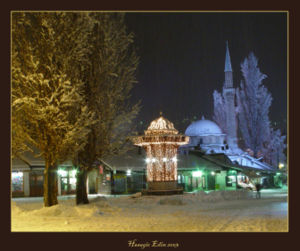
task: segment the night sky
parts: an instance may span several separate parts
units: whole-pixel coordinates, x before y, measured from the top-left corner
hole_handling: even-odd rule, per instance
[[[151,121],[159,116],[161,110],[164,116],[173,122],[176,129],[183,133],[192,118],[200,119],[202,115],[211,120],[213,113],[213,93],[215,89],[222,91],[224,79],[225,47],[225,41],[228,40],[233,71],[234,87],[238,87],[241,79],[240,63],[252,50],[258,59],[260,71],[269,77],[262,82],[274,96],[270,112],[270,120],[286,134],[287,102],[287,13],[206,13],[202,12],[194,13],[165,13],[147,13],[126,13],[126,22],[128,29],[135,34],[135,45],[140,58],[140,63],[137,74],[138,83],[132,93],[132,101],[141,100],[142,109],[137,119],[139,130],[143,130]]]

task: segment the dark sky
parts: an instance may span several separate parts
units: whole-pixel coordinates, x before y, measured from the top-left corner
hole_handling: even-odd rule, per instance
[[[196,116],[199,120],[203,114],[207,119],[212,119],[213,111],[213,99],[212,94],[215,89],[221,92],[224,79],[225,41],[228,39],[233,71],[234,87],[238,87],[241,79],[240,63],[252,50],[259,60],[259,69],[269,77],[263,82],[273,96],[273,100],[270,112],[271,123],[276,123],[282,130],[286,131],[287,104],[287,28],[286,13],[186,13],[182,12],[172,13],[126,13],[126,22],[129,31],[135,32],[135,43],[140,59],[140,63],[137,76],[139,82],[133,91],[132,97],[134,101],[141,100],[142,108],[138,117],[138,121],[143,121],[145,127],[163,111],[164,116],[173,122],[176,128],[184,132],[186,125],[182,120]]]

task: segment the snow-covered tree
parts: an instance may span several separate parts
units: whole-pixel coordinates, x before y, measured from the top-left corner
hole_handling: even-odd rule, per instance
[[[76,196],[76,204],[88,203],[86,184],[88,171],[92,169],[96,161],[102,159],[107,156],[120,153],[124,148],[132,131],[132,121],[136,117],[139,107],[137,104],[132,106],[129,102],[130,92],[133,86],[136,82],[135,74],[139,60],[135,53],[133,46],[133,34],[127,32],[124,20],[124,14],[120,13],[91,13],[89,21],[93,27],[93,31],[90,35],[89,39],[89,43],[92,48],[90,53],[89,62],[86,66],[85,83],[84,95],[88,109],[94,113],[97,123],[90,127],[91,130],[88,136],[88,142],[84,149],[78,152],[76,161],[80,167],[80,171],[77,175]]]
[[[225,101],[223,95],[216,90],[214,90],[213,95],[214,105],[214,109],[213,120],[218,124],[222,131],[222,132],[226,134],[227,133],[226,120],[226,110]]]
[[[286,159],[284,152],[284,150],[286,146],[285,142],[286,136],[282,136],[281,132],[279,129],[275,130],[271,127],[270,132],[269,139],[265,142],[264,147],[262,151],[264,158],[265,161],[271,165],[277,168],[280,162],[284,162]]]
[[[241,81],[240,88],[237,88],[236,92],[237,96],[239,127],[244,140],[245,146],[253,151],[255,156],[263,150],[263,144],[270,138],[270,131],[269,110],[272,100],[271,94],[268,91],[265,86],[263,86],[262,82],[267,76],[261,73],[258,67],[258,61],[254,54],[251,52],[247,58],[241,63],[241,69],[244,80]]]
[[[87,141],[87,136],[90,131],[89,126],[93,123],[92,114],[84,104],[83,94],[83,82],[81,76],[81,65],[86,62],[85,54],[89,48],[85,33],[90,28],[85,25],[86,14],[79,15],[71,13],[24,13],[15,12],[12,16],[12,142],[12,151],[15,156],[20,154],[24,151],[37,149],[39,153],[45,160],[44,181],[44,205],[49,206],[57,204],[57,165],[84,147]]]

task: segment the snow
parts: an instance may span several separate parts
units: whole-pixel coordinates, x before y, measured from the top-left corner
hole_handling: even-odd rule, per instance
[[[190,136],[194,136],[213,135],[221,135],[223,134],[220,128],[217,124],[212,121],[204,119],[204,117],[201,118],[203,119],[194,122],[188,126],[185,132],[185,135]]]
[[[255,193],[248,191],[230,191],[187,193],[180,195],[158,196],[141,196],[140,194],[119,196],[89,195],[90,204],[76,206],[74,196],[59,196],[59,204],[48,208],[43,207],[42,198],[19,198],[13,199],[11,204],[12,218],[12,231],[49,231],[120,232],[200,232],[263,231],[287,231],[287,192],[280,190],[262,190],[262,200],[255,199]]]

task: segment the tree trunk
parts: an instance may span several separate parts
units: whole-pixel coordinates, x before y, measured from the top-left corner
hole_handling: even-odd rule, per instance
[[[57,197],[58,188],[57,185],[57,177],[56,166],[50,166],[49,163],[46,162],[46,164],[44,172],[44,206],[47,207],[49,207],[58,204]]]
[[[76,179],[77,177],[76,184],[76,204],[88,204],[89,202],[87,192],[87,170],[83,169],[81,169],[77,174]]]

